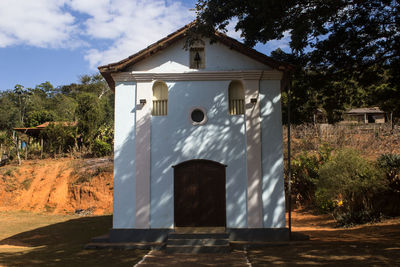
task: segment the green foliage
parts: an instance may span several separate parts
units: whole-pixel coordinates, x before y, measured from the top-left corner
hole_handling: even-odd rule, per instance
[[[333,123],[338,121],[343,110],[351,107],[374,106],[379,105],[385,112],[393,112],[394,116],[400,117],[400,47],[400,31],[399,27],[400,15],[400,2],[383,0],[357,1],[284,1],[280,0],[260,1],[220,0],[199,0],[196,6],[197,12],[196,22],[186,43],[190,44],[200,34],[213,38],[215,30],[226,31],[230,19],[236,21],[235,31],[239,29],[246,45],[253,46],[259,42],[263,43],[288,36],[292,53],[288,55],[278,50],[271,54],[273,58],[293,64],[296,68],[293,72],[293,123],[311,122],[312,113],[317,107],[326,110],[328,122]],[[284,105],[286,96],[282,95]]]
[[[319,170],[320,166],[329,160],[331,154],[332,148],[326,144],[322,144],[318,149],[318,155],[310,155],[307,153],[303,153],[294,159],[292,163],[292,173],[291,182],[292,194],[296,195],[296,200],[301,204],[305,205],[310,204],[314,204],[315,197],[316,186],[319,180]]]
[[[290,34],[290,47],[297,53],[305,53],[307,47],[312,47],[312,53],[318,54],[318,63],[330,66],[336,64],[351,68],[361,67],[365,63],[378,62],[393,61],[399,58],[397,43],[400,37],[398,21],[400,17],[398,10],[400,6],[398,1],[377,0],[363,1],[290,1],[273,0],[267,1],[213,0],[199,0],[196,6],[197,12],[196,29],[204,34],[211,35],[215,29],[225,30],[230,19],[237,18],[235,29],[241,31],[246,44],[253,46],[258,42],[264,43],[274,39],[281,39],[288,30]]]
[[[341,224],[345,225],[355,223],[362,223],[376,219],[380,216],[380,210],[376,201],[377,196],[387,188],[387,184],[381,173],[369,162],[361,157],[357,151],[347,149],[336,152],[332,159],[322,165],[319,171],[319,180],[317,184],[317,204],[321,207],[334,208],[334,215],[336,220]]]
[[[6,132],[0,132],[0,144],[6,144],[8,140]]]
[[[111,155],[112,151],[112,147],[109,143],[102,141],[98,139],[95,139],[93,145],[93,154],[97,157],[101,157]]]
[[[28,127],[33,127],[37,126],[46,122],[50,122],[55,121],[56,116],[54,112],[52,111],[42,110],[38,110],[40,111],[33,111],[29,113],[28,112],[27,118],[25,124]]]
[[[95,95],[88,93],[82,93],[78,98],[78,106],[76,110],[76,115],[78,119],[78,131],[80,135],[82,141],[85,145],[89,146],[94,139],[97,132],[97,130],[100,125],[102,117],[102,111],[100,107],[98,97]]]
[[[0,92],[0,129],[3,130],[8,131],[10,132],[12,128],[21,125],[18,118],[18,109],[16,105],[13,100],[13,93],[10,91],[3,91],[5,92]]]
[[[76,127],[66,126],[62,124],[49,123],[51,124],[41,132],[41,136],[46,140],[46,147],[48,152],[53,153],[62,152],[66,152],[73,147],[74,147],[76,138]]]
[[[388,183],[389,189],[396,193],[400,193],[400,155],[396,154],[382,154],[377,160],[377,165],[385,174],[388,181]]]
[[[292,193],[296,195],[297,201],[303,204],[309,204],[314,200],[315,185],[318,180],[318,176],[319,162],[317,156],[304,153],[293,160],[292,167]]]
[[[388,189],[382,193],[379,199],[380,204],[382,211],[385,215],[392,216],[400,216],[400,155],[396,154],[382,154],[377,160],[377,166],[382,172],[386,178],[388,185]]]
[[[103,149],[100,153],[93,151],[93,142],[97,139],[108,144],[112,148],[114,109],[114,96],[100,74],[94,75],[85,75],[80,78],[80,83],[75,83],[55,88],[51,83],[47,82],[42,83],[33,88],[26,88],[18,83],[13,90],[0,92],[0,142],[4,143],[3,132],[5,132],[8,139],[14,127],[33,127],[48,121],[53,122],[78,122],[78,128],[62,127],[56,123],[41,133],[41,135],[44,139],[44,154],[51,153],[65,152],[76,146],[83,148],[88,148],[87,152],[93,154],[104,154],[104,148],[98,145],[95,147]],[[30,152],[40,153],[41,148],[37,146],[40,142],[39,136],[33,136],[35,147],[30,146]],[[11,151],[11,159],[15,152]]]

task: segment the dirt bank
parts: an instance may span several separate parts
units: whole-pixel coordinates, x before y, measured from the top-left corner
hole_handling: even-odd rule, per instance
[[[111,160],[107,158],[93,159],[75,159],[64,158],[60,159],[33,160],[23,161],[22,165],[8,165],[0,168],[0,210],[4,211],[13,210],[27,210],[36,212],[67,213],[106,214],[112,212],[113,170],[113,164]]]

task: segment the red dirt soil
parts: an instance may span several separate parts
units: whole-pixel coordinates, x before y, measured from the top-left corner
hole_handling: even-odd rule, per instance
[[[90,214],[108,214],[112,213],[112,199],[113,183],[112,162],[108,159],[76,159],[63,158],[59,159],[31,160],[23,161],[21,165],[8,165],[0,168],[0,211],[19,210],[25,210],[37,212],[66,213],[72,213],[78,210],[82,210]]]

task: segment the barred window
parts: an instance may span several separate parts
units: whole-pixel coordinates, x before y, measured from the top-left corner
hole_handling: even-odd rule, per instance
[[[163,82],[158,81],[154,83],[153,88],[153,100],[152,115],[155,116],[166,116],[168,113],[168,89],[167,85]]]
[[[232,81],[229,86],[229,114],[232,115],[238,115],[243,114],[245,113],[244,104],[245,95],[244,94],[244,89],[241,82],[239,81]]]

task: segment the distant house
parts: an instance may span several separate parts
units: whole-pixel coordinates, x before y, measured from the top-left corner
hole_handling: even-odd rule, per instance
[[[326,123],[328,122],[327,115],[326,111],[320,108],[316,109],[315,109],[313,113],[313,123],[315,124]]]
[[[46,122],[44,123],[34,127],[13,128],[13,131],[25,134],[29,136],[37,138],[42,130],[46,129],[48,126],[53,124],[56,125],[62,124],[62,125],[68,127],[66,126],[72,127],[77,125],[77,122]]]
[[[371,123],[385,123],[385,112],[381,110],[377,107],[372,107],[370,108],[358,108],[352,109],[346,112],[345,111],[344,117],[345,121],[350,122],[362,123],[366,124]]]

